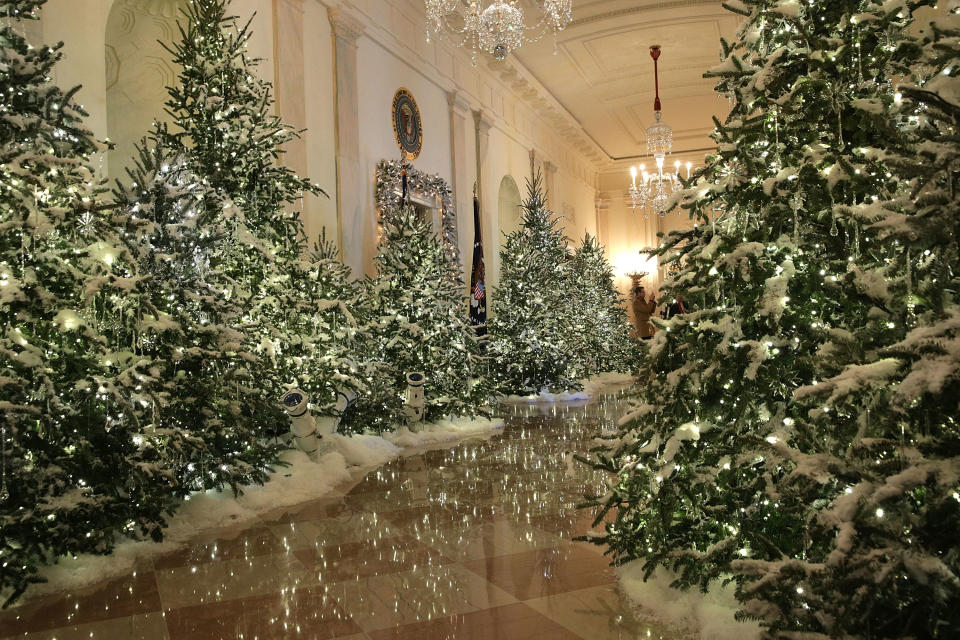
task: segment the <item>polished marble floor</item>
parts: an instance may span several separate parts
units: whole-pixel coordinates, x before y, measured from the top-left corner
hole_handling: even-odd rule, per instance
[[[237,531],[222,532],[175,554],[144,560],[133,575],[81,592],[34,602],[0,613],[0,638],[75,640],[92,638],[154,640],[237,639],[454,640],[608,640],[632,638],[676,638],[636,614],[618,591],[614,574],[600,548],[571,538],[590,529],[592,516],[574,507],[584,493],[600,487],[600,476],[570,459],[569,452],[586,450],[599,428],[612,426],[622,411],[622,393],[614,391],[585,406],[505,407],[507,423],[504,433],[394,461],[340,493],[278,514]]]

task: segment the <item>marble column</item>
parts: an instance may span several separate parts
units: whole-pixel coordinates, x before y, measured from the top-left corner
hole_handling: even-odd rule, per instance
[[[606,211],[609,205],[604,199],[602,193],[595,187],[596,193],[594,203],[594,220],[595,236],[600,243],[604,246],[608,260],[612,258],[607,242],[603,239],[609,237],[608,227],[607,229]]]
[[[488,277],[487,301],[488,311],[491,307],[493,294],[489,282],[499,282],[499,254],[497,250],[498,243],[489,240],[498,237],[497,216],[490,208],[496,206],[497,198],[491,191],[488,199],[484,179],[484,163],[489,147],[489,132],[493,124],[481,109],[473,111],[476,157],[476,180],[478,197],[480,205],[482,231],[483,237],[487,239],[484,243],[484,261],[487,269]],[[497,188],[491,184],[491,188]]]
[[[474,110],[473,114],[475,127],[476,149],[477,184],[479,197],[481,205],[484,205],[486,200],[485,196],[483,176],[483,162],[486,156],[489,144],[489,131],[492,125],[491,121],[485,115],[482,110]]]
[[[467,127],[466,120],[470,104],[455,90],[447,91],[447,98],[449,109],[451,150],[452,186],[457,215],[458,244],[462,258],[465,281],[469,282],[469,274],[474,234],[473,227],[472,204],[473,185],[468,176],[467,157]]]
[[[596,236],[598,240],[604,247],[609,260],[613,260],[610,243],[610,235],[608,215],[611,197],[609,193],[598,191],[595,198]]]
[[[275,95],[276,101],[276,113],[287,124],[298,130],[303,130],[306,126],[303,32],[303,0],[274,0]],[[284,164],[302,175],[306,175],[306,145],[303,139],[297,139],[285,147]]]
[[[337,198],[338,242],[344,262],[351,267],[354,277],[362,277],[367,266],[364,217],[362,208],[363,178],[360,167],[358,104],[358,40],[365,30],[361,21],[340,7],[330,7],[328,13],[332,29],[334,53],[336,146],[337,152]]]
[[[553,162],[548,160],[543,162],[543,172],[544,188],[546,192],[547,207],[556,214],[560,214],[560,200],[559,196],[556,192],[556,176],[558,168]]]
[[[34,45],[63,42],[63,57],[53,69],[52,79],[63,89],[81,86],[74,99],[85,108],[89,114],[84,123],[101,140],[109,137],[107,121],[107,74],[105,53],[107,24],[111,8],[121,9],[108,2],[78,2],[74,0],[50,0],[41,11],[39,21],[29,20],[22,21],[17,29],[22,29],[27,40]],[[106,179],[107,173],[104,168],[102,175]]]
[[[273,22],[274,30],[274,73],[275,109],[278,116],[287,124],[299,131],[306,129],[306,95],[304,75],[303,0],[274,0]],[[296,138],[285,145],[282,162],[301,176],[308,175],[306,138]],[[305,214],[305,202],[300,204],[309,245],[320,234]]]

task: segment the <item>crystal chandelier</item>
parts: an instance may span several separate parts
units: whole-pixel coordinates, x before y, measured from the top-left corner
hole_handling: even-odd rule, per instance
[[[432,34],[445,35],[451,38],[460,46],[470,48],[475,65],[478,51],[484,52],[499,60],[503,60],[524,43],[536,42],[549,33],[554,37],[554,53],[556,53],[556,37],[572,20],[572,0],[528,0],[530,4],[542,14],[536,24],[530,26],[525,22],[523,9],[518,0],[424,0],[427,21],[426,34],[428,43]]]
[[[639,175],[636,167],[631,167],[632,182],[628,192],[634,209],[652,210],[661,216],[665,215],[668,198],[682,186],[679,178],[680,162],[676,160],[673,172],[664,171],[666,156],[672,151],[673,135],[672,128],[662,121],[662,108],[659,94],[658,61],[661,51],[659,44],[650,47],[650,54],[654,62],[655,96],[654,107],[655,121],[646,131],[647,152],[654,157],[655,167],[654,172],[648,173],[644,165],[640,165]],[[687,163],[687,176],[689,179],[691,163]]]

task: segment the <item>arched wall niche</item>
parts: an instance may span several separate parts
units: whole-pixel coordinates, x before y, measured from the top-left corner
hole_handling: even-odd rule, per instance
[[[169,121],[164,109],[168,87],[176,81],[177,72],[171,55],[159,42],[172,43],[179,35],[177,24],[181,9],[186,5],[186,0],[114,0],[107,21],[105,39],[105,58],[107,121],[108,138],[116,145],[109,155],[108,167],[111,178],[123,178],[135,155],[135,146],[150,130],[154,121]]]
[[[505,241],[505,237],[519,228],[521,216],[521,194],[516,182],[512,176],[508,174],[503,177],[500,183],[498,201],[498,227],[500,232],[496,247],[502,247]]]

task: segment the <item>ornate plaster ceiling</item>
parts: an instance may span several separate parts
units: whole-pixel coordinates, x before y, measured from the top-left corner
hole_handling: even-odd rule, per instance
[[[559,37],[554,56],[554,43],[549,37],[533,45],[527,44],[516,54],[518,60],[580,124],[585,132],[614,160],[638,157],[646,154],[645,131],[653,120],[654,81],[649,46],[657,43],[664,48],[660,61],[660,81],[664,120],[674,128],[674,154],[708,148],[712,143],[708,136],[713,127],[712,116],[723,116],[728,108],[728,102],[715,94],[714,81],[702,78],[704,71],[720,62],[720,36],[732,39],[738,24],[737,15],[723,9],[719,0],[574,0],[574,21]]]

